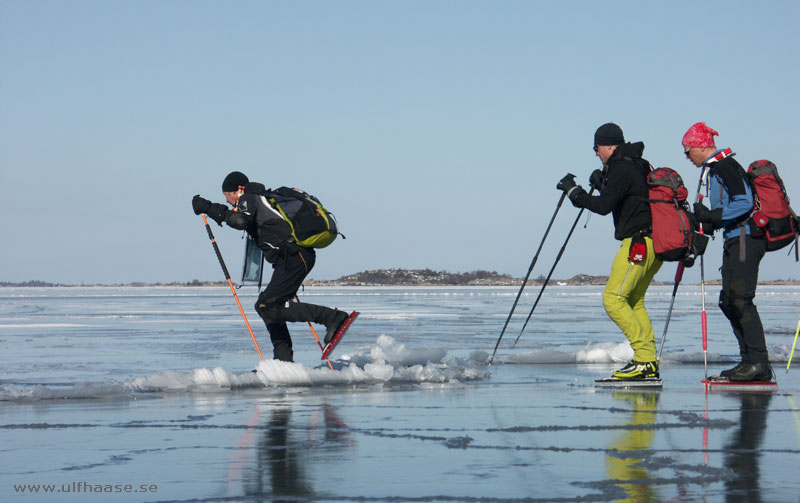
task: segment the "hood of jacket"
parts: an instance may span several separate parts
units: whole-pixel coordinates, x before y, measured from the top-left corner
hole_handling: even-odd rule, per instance
[[[250,182],[245,185],[245,193],[256,194],[262,194],[266,191],[266,187],[262,184],[257,182]]]
[[[645,176],[650,172],[650,166],[648,162],[642,158],[642,156],[644,149],[644,143],[642,141],[631,143],[626,143],[618,146],[612,155],[609,159],[608,164],[625,160],[633,161],[636,166],[640,169]]]
[[[640,141],[638,142],[630,143],[626,143],[618,146],[615,150],[610,159],[621,158],[627,158],[634,159],[641,158],[644,150],[644,143]]]

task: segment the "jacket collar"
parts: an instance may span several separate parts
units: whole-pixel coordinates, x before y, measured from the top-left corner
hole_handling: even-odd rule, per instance
[[[731,148],[721,149],[716,152],[702,163],[703,166],[708,166],[721,160],[727,157],[735,155]]]

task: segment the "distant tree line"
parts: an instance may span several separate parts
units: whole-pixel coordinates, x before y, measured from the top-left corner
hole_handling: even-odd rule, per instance
[[[0,287],[47,287],[64,286],[66,285],[57,284],[35,280],[29,280],[31,281],[19,282],[10,282],[0,281]]]
[[[189,286],[193,287],[206,286],[223,286],[227,283],[218,281],[202,281],[195,279],[188,282],[150,283],[138,282],[107,284],[68,284],[52,283],[35,280],[20,282],[14,282],[0,281],[0,288],[5,287],[64,287],[87,286],[111,286],[120,287],[118,286],[135,287],[161,286],[174,287]]]
[[[389,285],[451,285],[455,286],[464,285],[471,285],[483,283],[504,283],[513,282],[514,278],[509,275],[491,271],[480,270],[462,273],[454,273],[446,271],[436,271],[428,269],[381,269],[365,271],[341,277],[333,283],[346,284]]]

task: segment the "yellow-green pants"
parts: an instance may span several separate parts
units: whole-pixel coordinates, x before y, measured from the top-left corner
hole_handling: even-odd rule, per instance
[[[634,351],[634,360],[642,362],[656,361],[656,346],[652,324],[645,307],[644,301],[646,290],[663,263],[655,257],[652,239],[645,236],[647,248],[646,260],[638,263],[630,263],[629,256],[631,238],[624,239],[614,259],[609,279],[603,294],[603,305],[608,315],[618,326],[627,337]]]

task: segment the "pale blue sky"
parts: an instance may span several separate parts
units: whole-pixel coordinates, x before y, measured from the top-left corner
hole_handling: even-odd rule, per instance
[[[777,163],[793,196],[800,198],[798,97],[798,2],[620,2],[414,1],[0,1],[0,100],[1,280],[81,283],[221,279],[221,272],[199,218],[192,213],[190,199],[196,192],[221,203],[220,182],[230,170],[240,170],[269,186],[296,185],[318,196],[336,215],[347,238],[320,252],[312,278],[327,279],[375,267],[434,268],[458,272],[485,269],[523,276],[559,197],[554,185],[569,170],[584,184],[599,162],[590,148],[595,127],[610,120],[620,124],[629,140],[645,140],[645,156],[655,165],[677,168],[693,193],[700,172],[685,160],[679,140],[691,123],[703,120],[721,133],[717,144],[734,148],[742,165],[764,157]],[[616,248],[610,216],[594,215],[573,237],[555,275],[607,274]],[[533,276],[546,274],[577,211],[566,202]],[[213,226],[232,274],[239,275],[243,251],[240,232]],[[775,252],[762,262],[762,279],[800,278],[800,267],[783,252]],[[708,252],[707,277],[716,278],[722,249],[718,238]],[[657,278],[671,281],[675,266],[667,264]],[[684,281],[699,281],[697,268]]]

